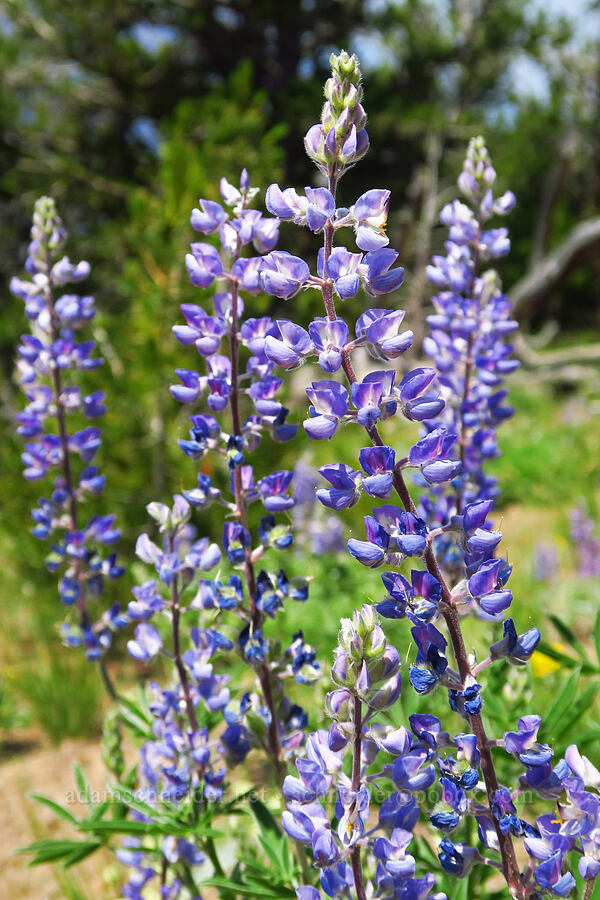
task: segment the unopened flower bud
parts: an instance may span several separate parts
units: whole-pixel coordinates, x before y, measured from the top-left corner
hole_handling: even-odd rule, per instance
[[[356,669],[346,653],[342,652],[337,657],[332,667],[331,673],[333,681],[343,687],[347,687],[354,686],[356,679]]]
[[[329,750],[337,751],[342,749],[346,746],[348,739],[341,731],[336,722],[334,722],[329,730],[328,741]]]
[[[354,624],[358,633],[363,641],[369,638],[373,630],[377,623],[377,615],[373,606],[364,603],[361,609],[354,612]]]
[[[246,714],[246,723],[249,730],[258,738],[262,737],[267,733],[268,724],[263,716],[256,710],[250,708]]]
[[[397,700],[400,695],[401,687],[401,677],[398,672],[384,684],[381,689],[371,696],[368,702],[371,708],[380,710],[391,707]]]
[[[375,684],[388,679],[393,675],[397,673],[401,665],[401,660],[398,652],[392,645],[386,645],[383,653],[375,662],[370,665],[370,671],[372,683]]]
[[[352,718],[354,701],[352,696],[347,690],[341,689],[336,689],[327,694],[325,703],[327,714],[332,718],[345,721]]]
[[[385,635],[381,627],[376,623],[371,632],[366,635],[363,642],[363,654],[366,659],[373,660],[378,658],[383,655],[386,647],[386,640]]]

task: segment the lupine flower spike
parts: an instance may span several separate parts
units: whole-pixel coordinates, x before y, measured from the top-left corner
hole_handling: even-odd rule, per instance
[[[103,593],[105,581],[117,578],[124,572],[113,549],[121,534],[112,515],[86,517],[82,506],[86,498],[103,493],[105,478],[93,462],[101,445],[101,430],[96,424],[105,412],[104,391],[85,392],[77,382],[77,376],[102,366],[102,359],[94,355],[95,341],[79,337],[95,314],[94,297],[63,292],[68,284],[78,284],[87,278],[91,269],[85,260],[73,265],[63,254],[67,237],[53,200],[43,196],[35,204],[26,268],[28,278],[12,278],[11,292],[23,300],[31,332],[22,336],[18,351],[17,373],[28,404],[17,416],[19,435],[25,439],[24,477],[31,482],[53,477],[50,495],[41,497],[33,513],[33,535],[42,540],[53,540],[45,562],[49,571],[59,573],[59,599],[77,614],[62,625],[61,638],[67,646],[83,646],[87,658],[97,660],[111,644],[113,633],[127,624],[128,618],[115,603],[95,621],[94,603]]]

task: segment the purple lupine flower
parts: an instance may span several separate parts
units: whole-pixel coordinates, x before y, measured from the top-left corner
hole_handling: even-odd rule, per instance
[[[284,470],[266,476],[258,482],[258,489],[267,510],[271,512],[279,512],[293,507],[295,501],[293,497],[289,496],[287,492],[292,481],[293,476],[293,472]]]
[[[518,635],[512,618],[508,618],[503,622],[504,637],[490,646],[490,654],[493,659],[504,658],[514,665],[523,665],[529,661],[541,638],[539,629],[535,627],[530,629],[522,635]]]
[[[570,872],[562,874],[562,866],[563,854],[559,851],[548,856],[535,870],[535,880],[542,888],[551,890],[554,895],[561,897],[568,896],[576,885],[575,879]]]
[[[199,199],[201,209],[193,208],[191,215],[191,224],[194,229],[204,234],[210,234],[217,230],[222,223],[227,219],[227,214],[219,203],[209,200]]]
[[[391,447],[383,446],[361,448],[359,455],[359,462],[367,477],[363,477],[361,485],[366,492],[372,496],[386,499],[390,497],[393,483],[393,474],[395,463],[395,452]]]
[[[338,463],[320,467],[318,471],[330,484],[332,488],[321,488],[316,491],[316,496],[322,504],[328,508],[338,511],[343,508],[348,508],[356,504],[360,498],[360,487],[361,477],[359,472],[344,464]]]
[[[223,271],[222,264],[217,249],[210,244],[197,242],[190,245],[192,252],[186,255],[185,261],[188,272],[193,285],[203,288],[207,288],[213,283],[214,279],[219,277]]]
[[[438,851],[438,856],[443,869],[450,874],[454,875],[461,878],[466,877],[479,856],[478,850],[463,843],[452,843],[448,838],[444,838],[440,843]]]
[[[269,360],[285,369],[292,370],[302,365],[306,357],[315,350],[309,335],[304,329],[288,320],[276,320],[275,324],[279,333],[279,339],[276,334],[270,334],[265,338],[264,351]]]
[[[138,660],[146,662],[152,659],[159,653],[163,646],[162,639],[159,632],[154,626],[147,624],[141,624],[136,627],[135,634],[135,640],[128,641],[128,650],[131,656]]]
[[[404,279],[404,267],[391,268],[399,254],[393,249],[384,247],[379,249],[368,252],[365,256],[362,264],[366,271],[365,286],[366,291],[374,296],[390,293],[400,287]]]
[[[445,458],[452,449],[457,439],[457,434],[449,433],[443,426],[428,433],[412,447],[409,453],[410,465],[419,466],[424,477],[431,483],[437,483],[449,481],[456,476],[461,467],[461,461]]]
[[[372,189],[363,194],[350,209],[350,213],[355,222],[356,240],[357,246],[363,251],[373,251],[384,247],[389,243],[389,239],[385,233],[391,191],[383,189]]]
[[[414,515],[396,506],[386,505],[373,510],[373,515],[376,521],[385,529],[389,536],[391,546],[396,546],[401,553],[408,556],[420,555],[424,551],[426,544],[426,534],[427,530],[424,522]]]
[[[348,541],[348,549],[351,555],[365,566],[372,568],[379,566],[384,562],[390,541],[389,535],[383,526],[378,523],[376,519],[371,516],[365,516],[366,541],[361,541],[353,538]]]
[[[365,338],[370,344],[377,357],[386,360],[395,359],[411,347],[413,339],[413,331],[407,331],[398,333],[398,329],[404,318],[405,314],[404,310],[368,309],[357,319],[356,330],[357,338]]]
[[[240,258],[235,261],[232,270],[232,274],[238,278],[243,289],[254,295],[259,293],[262,289],[260,277],[260,273],[263,263],[263,257],[252,257],[248,258]],[[238,298],[238,315],[241,315],[243,311],[243,301]],[[228,295],[215,295],[215,302],[218,296],[230,296]]]
[[[336,381],[324,381],[312,382],[312,387],[305,390],[311,403],[309,411],[311,418],[302,423],[309,437],[315,440],[330,439],[337,429],[341,418],[346,415],[349,405],[348,393],[345,387]]]
[[[360,268],[363,258],[362,253],[352,253],[344,247],[339,246],[333,248],[325,267],[323,267],[323,250],[319,250],[318,271],[321,276],[325,274],[333,279],[335,290],[342,300],[346,300],[356,296],[360,283]]]
[[[321,368],[328,373],[333,373],[340,368],[342,361],[342,351],[349,338],[349,331],[345,322],[339,318],[332,321],[326,317],[314,319],[309,326],[309,333],[318,356],[318,361]]]
[[[276,184],[271,184],[267,190],[265,200],[267,208],[272,214],[280,219],[290,220],[298,224],[305,224],[311,230],[316,233],[320,232],[335,212],[335,201],[330,191],[325,188],[305,188],[305,197],[299,196],[293,188],[288,188],[282,191]]]
[[[259,277],[264,291],[282,299],[289,299],[296,294],[307,280],[310,273],[308,265],[302,260],[284,251],[273,251],[264,257]]]

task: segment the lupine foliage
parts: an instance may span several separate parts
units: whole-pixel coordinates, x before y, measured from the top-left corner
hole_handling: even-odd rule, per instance
[[[29,404],[19,418],[27,477],[37,480],[58,466],[52,495],[33,513],[39,538],[58,532],[49,565],[67,567],[60,580],[60,598],[79,612],[65,639],[97,659],[115,629],[128,629],[128,653],[147,670],[160,656],[170,678],[149,683],[138,703],[125,696],[105,728],[104,755],[116,793],[81,820],[46,799],[55,811],[87,836],[83,840],[33,845],[38,863],[62,857],[70,865],[110,840],[129,875],[122,898],[198,898],[203,884],[216,887],[222,897],[372,898],[444,898],[446,885],[468,877],[476,865],[495,871],[511,897],[567,896],[582,879],[589,898],[600,870],[600,773],[573,743],[554,761],[553,734],[538,714],[523,714],[502,734],[489,735],[481,712],[496,701],[485,683],[499,666],[525,666],[541,639],[536,626],[521,633],[511,616],[510,564],[498,554],[502,536],[490,519],[499,487],[485,469],[497,452],[496,430],[511,413],[502,381],[515,367],[508,336],[517,328],[497,274],[483,265],[509,252],[508,231],[493,220],[514,208],[513,193],[494,194],[495,173],[482,138],[471,140],[458,184],[462,197],[443,207],[440,220],[449,230],[444,255],[435,256],[426,273],[437,290],[424,349],[434,366],[405,366],[413,336],[393,295],[405,277],[385,232],[391,192],[372,187],[346,206],[338,205],[339,182],[370,149],[358,61],[344,52],[333,56],[321,119],[306,133],[305,149],[319,171],[319,185],[302,191],[271,184],[264,197],[269,216],[252,206],[258,194],[244,168],[238,186],[221,179],[221,199],[201,198],[190,217],[198,235],[184,261],[202,304],[184,303],[173,334],[183,348],[171,395],[189,409],[189,433],[178,440],[192,483],[169,503],[153,502],[147,508],[155,528],[137,539],[136,556],[154,571],[136,587],[126,610],[113,606],[92,626],[86,600],[118,567],[96,549],[117,539],[112,516],[80,521],[79,504],[85,491],[102,488],[101,476],[89,466],[74,478],[73,455],[91,462],[100,442],[97,428],[68,433],[67,412],[102,413],[102,397],[63,380],[63,372],[97,367],[91,342],[76,343],[74,331],[94,314],[91,298],[56,294],[56,288],[87,275],[87,265],[58,258],[65,238],[51,200],[37,202],[27,270],[32,280],[13,282],[33,324],[20,349],[20,371]],[[264,442],[293,440],[297,432],[281,399],[286,374],[309,360],[323,371],[306,380],[309,404],[303,427],[310,440],[337,442],[344,425],[360,428],[365,441],[354,467],[334,460],[320,468],[316,499],[333,515],[366,499],[375,504],[365,519],[365,535],[347,540],[348,554],[368,569],[383,569],[371,602],[342,619],[323,719],[311,709],[317,729],[309,731],[310,686],[323,676],[323,663],[299,631],[281,640],[288,604],[309,602],[309,577],[294,578],[269,560],[290,548],[306,486],[292,487],[294,472],[262,469]],[[282,812],[280,825],[260,799],[235,794],[236,766],[261,753]],[[255,839],[236,835],[242,851],[231,867],[219,845],[225,816],[242,815],[251,808],[257,824]],[[276,248],[288,221],[322,237],[322,247],[310,261]],[[325,313],[303,326],[289,313],[300,290],[320,291]],[[462,622],[472,614],[493,626],[493,642],[468,652]],[[382,433],[393,416],[402,416],[414,430],[413,446],[391,447]],[[402,658],[413,659],[405,676],[421,710],[399,723]],[[222,509],[223,528],[218,544],[199,532],[203,511],[212,504]],[[246,314],[261,290],[285,303],[281,318]],[[338,305],[362,292],[368,300],[356,323],[338,317]],[[127,772],[120,741],[123,724],[136,739],[139,760]],[[385,635],[390,620],[405,620],[411,630],[399,648]],[[357,378],[353,357],[359,351],[373,361],[369,372]],[[247,667],[239,685],[226,672],[234,655]],[[421,705],[442,696],[448,701],[441,717]],[[425,828],[437,855],[421,847]],[[337,242],[344,228],[350,247]]]

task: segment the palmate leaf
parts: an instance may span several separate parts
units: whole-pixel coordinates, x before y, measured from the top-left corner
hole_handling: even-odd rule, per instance
[[[56,861],[65,860],[65,864],[71,865],[72,863],[67,861],[75,855],[82,859],[102,846],[102,842],[98,841],[62,840],[52,840],[48,839],[38,841],[19,849],[18,853],[26,853],[33,854],[33,858],[29,861],[28,865],[32,866]],[[79,861],[74,858],[73,862]]]
[[[33,800],[49,808],[57,817],[70,824],[76,827],[80,821],[71,812],[47,796],[33,793],[29,795]]]
[[[62,867],[66,869],[82,861],[97,850],[104,846],[102,842],[91,842],[82,842],[80,848],[75,850],[66,857],[62,865]]]
[[[262,836],[259,836],[259,841],[264,851],[271,861],[276,871],[280,873],[283,883],[291,883],[294,877],[294,867],[290,853],[288,841],[282,836],[276,841],[271,842]]]
[[[151,738],[153,734],[152,730],[153,718],[147,709],[145,701],[145,695],[141,694],[141,701],[139,705],[127,698],[122,696],[119,699],[120,706],[119,711],[119,717],[132,735],[140,739],[147,739]]]
[[[284,898],[290,898],[290,900],[295,900],[296,895],[294,890],[284,885],[279,885],[266,881],[264,883],[255,879],[243,879],[240,883],[224,878],[213,877],[203,882],[204,885],[220,888],[229,891],[233,891],[245,897],[272,898],[275,900],[284,900]]]
[[[566,740],[558,742],[556,749],[558,753],[562,754],[568,745],[573,743],[573,735],[571,731],[572,726],[579,722],[586,712],[592,705],[598,692],[599,686],[596,684],[590,684],[578,698],[564,713],[560,719],[556,730],[552,733],[557,739],[568,733],[568,736]],[[581,743],[580,735],[577,735],[577,745]]]
[[[91,811],[95,810],[95,804],[92,799],[92,794],[91,789],[80,765],[76,762],[73,766],[74,775],[77,787],[79,792]]]
[[[250,809],[263,833],[270,833],[280,837],[282,833],[279,825],[270,811],[263,802],[253,797],[250,804]]]
[[[164,835],[171,834],[177,836],[186,836],[194,834],[204,837],[220,838],[224,836],[223,832],[206,827],[202,822],[201,827],[187,823],[182,823],[163,820],[159,822],[148,823],[129,819],[111,819],[99,821],[83,820],[79,825],[79,830],[85,832],[92,832],[102,835],[120,834],[141,835]]]

